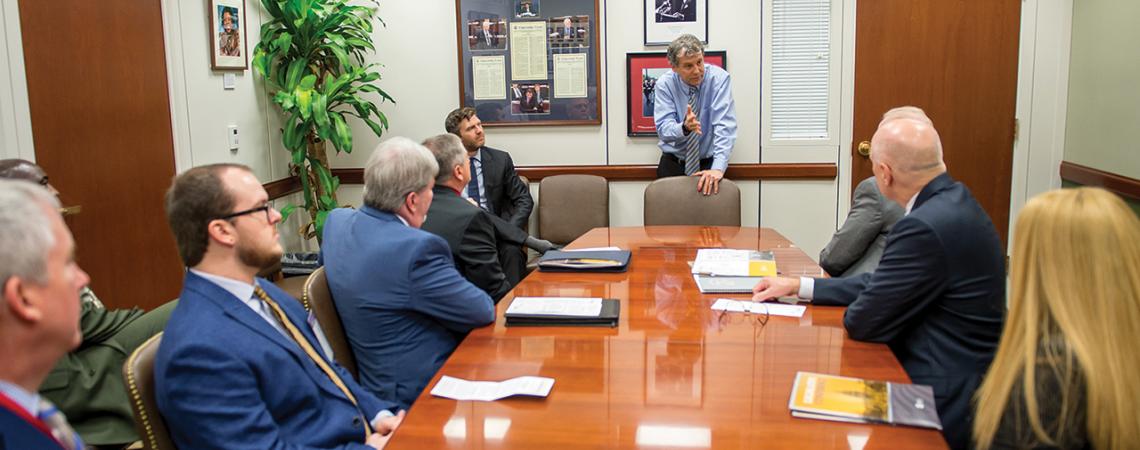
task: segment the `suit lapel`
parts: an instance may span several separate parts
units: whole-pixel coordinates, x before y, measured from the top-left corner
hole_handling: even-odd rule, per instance
[[[191,272],[187,272],[185,289],[189,290],[211,302],[230,318],[285,350],[291,355],[317,385],[330,394],[343,398],[345,396],[340,391],[291,338],[285,336],[240,300],[224,289]],[[303,334],[307,335],[302,327],[308,325],[304,323],[298,325],[294,319],[293,324],[301,329]],[[274,300],[281,304],[280,296],[270,294]],[[312,346],[315,339],[309,339]],[[283,309],[287,311],[286,307],[282,305]]]
[[[498,206],[493,203],[498,197],[499,182],[503,168],[498,165],[496,157],[493,150],[484,146],[481,152],[481,159],[483,175],[483,179],[487,204],[490,211],[496,211]]]

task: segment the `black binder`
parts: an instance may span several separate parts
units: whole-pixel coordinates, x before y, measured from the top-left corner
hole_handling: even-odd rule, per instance
[[[620,302],[616,299],[603,299],[601,311],[598,316],[591,317],[524,314],[504,314],[506,326],[540,326],[553,327],[576,326],[607,327],[617,327],[620,310]]]
[[[631,256],[631,252],[627,250],[599,250],[597,251],[548,251],[538,260],[538,267],[542,272],[625,272],[628,268]]]

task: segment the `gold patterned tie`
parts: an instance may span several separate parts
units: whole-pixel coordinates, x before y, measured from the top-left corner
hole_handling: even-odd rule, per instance
[[[261,288],[257,286],[254,291],[255,295],[269,306],[274,315],[293,339],[311,359],[347,397],[357,409],[360,412],[357,400],[334,370],[329,365],[315,350],[307,339],[287,317],[279,305]],[[365,431],[365,441],[372,433],[371,425],[367,417],[362,414]]]

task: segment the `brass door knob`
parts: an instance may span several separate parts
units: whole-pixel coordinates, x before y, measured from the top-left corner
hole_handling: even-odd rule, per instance
[[[82,205],[75,205],[73,206],[61,207],[60,210],[61,215],[65,216],[78,215],[82,210]]]
[[[857,149],[858,154],[864,157],[869,157],[871,149],[871,145],[869,141],[863,141],[858,144]]]

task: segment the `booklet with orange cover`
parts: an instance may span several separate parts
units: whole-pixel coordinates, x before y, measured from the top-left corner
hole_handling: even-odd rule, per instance
[[[789,408],[795,417],[862,423],[884,423],[938,429],[942,428],[935,406],[933,391],[929,386],[868,380],[806,372],[797,372],[789,404]]]

